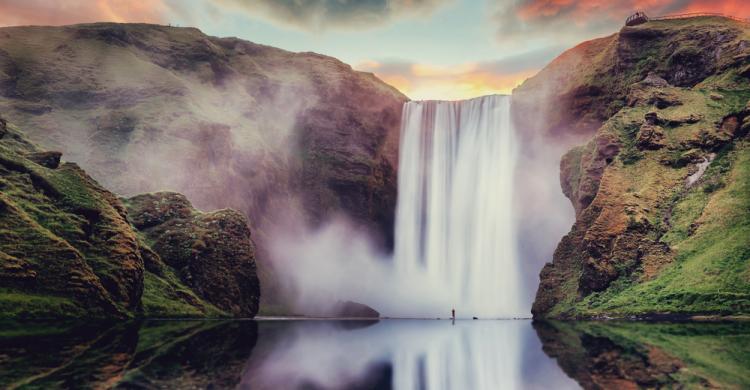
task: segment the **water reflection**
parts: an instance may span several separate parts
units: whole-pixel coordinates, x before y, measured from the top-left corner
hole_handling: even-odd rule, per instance
[[[707,324],[590,323],[533,323],[529,321],[456,321],[387,320],[378,322],[342,321],[155,321],[112,324],[0,323],[0,388],[193,388],[304,389],[504,389],[682,387],[750,388],[750,323]]]
[[[621,322],[568,322],[563,323],[534,323],[535,328],[542,342],[545,353],[556,359],[563,371],[587,389],[675,388],[713,388],[750,389],[750,322],[720,323],[643,323]]]

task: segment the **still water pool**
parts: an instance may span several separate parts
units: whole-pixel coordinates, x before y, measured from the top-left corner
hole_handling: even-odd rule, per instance
[[[526,320],[441,320],[324,321],[320,320],[253,320],[244,321],[144,321],[112,324],[48,322],[0,323],[0,388],[69,388],[304,389],[534,389],[700,387],[729,388],[750,388],[750,323],[533,322]]]

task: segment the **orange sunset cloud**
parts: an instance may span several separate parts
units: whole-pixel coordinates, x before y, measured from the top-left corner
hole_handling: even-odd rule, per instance
[[[164,16],[168,8],[162,0],[141,0],[137,1],[123,0],[69,0],[61,1],[27,0],[2,0],[0,4],[0,25],[4,26],[27,25],[59,25],[94,22],[132,22],[165,23]]]
[[[452,100],[457,100],[492,94],[509,94],[512,90],[526,79],[536,73],[537,69],[525,69],[508,72],[494,72],[482,64],[472,63],[461,64],[449,67],[444,67],[427,64],[405,64],[398,66],[383,64],[373,61],[367,61],[355,66],[356,69],[371,72],[412,99],[422,100],[427,99],[433,99],[438,95],[441,99]]]
[[[549,18],[566,15],[584,22],[589,18],[601,17],[602,15],[612,17],[620,17],[625,13],[633,12],[635,10],[644,10],[654,16],[661,16],[667,14],[694,13],[698,12],[719,13],[744,18],[750,17],[750,7],[747,0],[694,0],[688,1],[666,0],[629,0],[613,2],[609,1],[593,0],[530,0],[522,3],[517,9],[516,15],[526,21]]]

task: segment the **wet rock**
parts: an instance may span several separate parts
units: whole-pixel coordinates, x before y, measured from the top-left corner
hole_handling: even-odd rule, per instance
[[[55,169],[59,167],[62,153],[57,151],[45,151],[41,152],[37,152],[28,154],[27,153],[26,158],[38,164],[51,169]]]
[[[660,126],[654,125],[647,122],[642,125],[637,135],[636,142],[636,146],[640,149],[654,150],[659,149],[665,146],[664,139],[665,138],[663,130]]]
[[[367,305],[351,301],[338,301],[333,307],[330,312],[330,317],[345,318],[379,318],[380,314],[379,312]]]

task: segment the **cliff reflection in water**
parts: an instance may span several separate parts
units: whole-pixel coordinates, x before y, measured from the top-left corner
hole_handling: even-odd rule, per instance
[[[381,321],[153,321],[118,324],[3,323],[0,329],[0,388],[135,388],[364,389],[499,389],[677,387],[684,384],[725,388],[748,388],[750,384],[750,324],[669,324],[584,322],[574,323],[532,323],[528,321],[456,321],[387,320]]]

